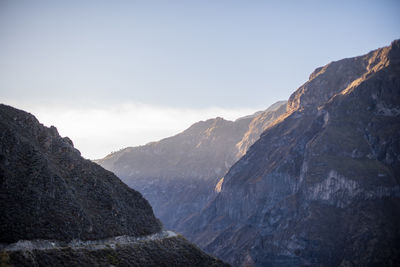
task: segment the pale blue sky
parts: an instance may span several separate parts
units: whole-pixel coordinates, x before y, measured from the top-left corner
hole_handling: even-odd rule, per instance
[[[228,109],[262,109],[278,100],[287,99],[292,92],[308,79],[308,75],[316,68],[333,60],[360,55],[383,46],[400,37],[400,1],[232,1],[213,0],[207,1],[34,1],[0,0],[0,101],[26,108],[62,104],[68,109],[75,107],[100,107],[117,106],[121,103],[139,103],[158,107],[203,109],[213,107]],[[64,122],[55,120],[56,127]]]

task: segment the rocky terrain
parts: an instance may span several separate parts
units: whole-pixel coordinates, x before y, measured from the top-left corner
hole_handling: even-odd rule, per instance
[[[102,266],[118,265],[123,266],[158,266],[162,265],[175,266],[188,266],[192,265],[207,266],[224,266],[222,262],[204,253],[181,237],[174,235],[162,235],[162,225],[154,215],[151,207],[141,194],[127,186],[112,173],[92,162],[82,158],[70,139],[60,137],[55,127],[45,128],[32,114],[1,104],[0,109],[0,199],[1,214],[0,219],[0,266],[14,265],[19,266],[75,266],[79,265]],[[89,247],[81,244],[89,244]]]
[[[286,112],[287,106],[287,101],[279,101],[274,104],[264,111],[257,114],[251,121],[246,132],[241,140],[236,145],[237,150],[236,161],[245,154],[251,145],[255,143],[259,139],[261,134],[279,117]]]
[[[200,214],[192,217],[186,222],[193,231],[189,237],[206,250],[237,266],[400,266],[400,61],[400,41],[396,40],[389,46],[371,52],[363,56],[336,61],[314,71],[307,82],[291,95],[288,104],[288,112],[273,123],[239,161],[233,165],[219,185],[219,193]]]
[[[185,234],[190,230],[185,225],[185,219],[200,211],[204,206],[215,194],[215,187],[220,179],[224,176],[227,171],[259,137],[262,131],[278,117],[286,112],[286,101],[280,101],[263,111],[232,121],[228,121],[221,118],[212,119],[196,123],[183,132],[171,137],[139,147],[130,147],[109,155],[103,159],[96,161],[103,167],[113,172],[131,187],[140,191],[151,204],[155,213],[167,227]]]
[[[55,127],[47,128],[40,124],[33,115],[4,105],[0,105],[0,125],[1,129],[0,144],[0,201],[2,209],[2,215],[0,219],[0,242],[15,242],[21,239],[32,239],[41,238],[48,239],[71,240],[75,238],[84,239],[96,239],[119,235],[131,235],[135,236],[151,234],[161,230],[161,224],[154,216],[150,205],[139,193],[129,188],[118,179],[115,175],[92,162],[81,157],[79,151],[74,148],[71,140],[60,137]]]
[[[206,251],[236,266],[400,266],[400,40],[388,46],[358,57],[336,61],[315,70],[307,82],[292,94],[287,104],[281,103],[268,110],[232,122],[219,118],[197,123],[178,135],[139,147],[123,149],[97,162],[116,173],[129,185],[137,188],[148,198],[167,225],[181,231]],[[39,266],[56,265],[211,266],[223,266],[222,262],[204,253],[175,233],[161,230],[161,224],[154,216],[150,206],[140,193],[130,189],[111,173],[81,157],[68,138],[61,138],[54,127],[45,128],[30,114],[2,105],[0,109],[1,144],[0,157],[0,200],[2,216],[0,220],[0,263],[4,265]]]
[[[20,241],[14,244],[7,245],[0,253],[0,260],[1,266],[230,266],[209,256],[183,238],[169,231],[163,232],[143,237],[134,238],[127,236],[120,236],[104,240],[86,241],[73,241],[67,244],[54,241],[48,241],[44,240],[36,241]]]

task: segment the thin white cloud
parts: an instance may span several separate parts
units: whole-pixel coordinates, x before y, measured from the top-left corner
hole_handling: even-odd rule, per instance
[[[63,104],[33,103],[29,103],[17,101],[9,101],[4,103],[29,112],[36,116],[40,122],[47,126],[55,125],[61,136],[68,136],[73,140],[75,147],[79,149],[84,157],[92,159],[101,158],[113,151],[129,146],[136,146],[145,144],[152,141],[157,141],[161,139],[181,132],[195,122],[219,116],[229,120],[233,120],[239,117],[254,113],[257,109],[245,108],[230,109],[214,107],[196,109],[158,106],[136,103],[124,103],[119,105],[105,106],[81,106]]]

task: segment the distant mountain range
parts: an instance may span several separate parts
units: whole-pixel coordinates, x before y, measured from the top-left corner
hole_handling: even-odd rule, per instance
[[[152,204],[156,213],[166,225],[181,232],[201,247],[235,266],[400,266],[400,50],[400,41],[396,40],[389,46],[375,50],[365,55],[336,61],[317,69],[310,75],[309,80],[291,95],[287,104],[278,103],[273,109],[231,122],[219,118],[197,123],[178,135],[140,147],[127,148],[98,161],[104,167],[114,172],[130,186],[138,189]]]
[[[184,222],[186,218],[201,210],[204,206],[215,194],[215,187],[219,181],[231,167],[259,137],[268,126],[272,122],[286,111],[286,101],[280,101],[263,111],[232,121],[228,121],[221,118],[210,119],[196,123],[181,133],[171,137],[139,147],[130,147],[111,154],[96,162],[105,168],[113,172],[131,187],[141,192],[150,202],[156,214],[167,227],[181,232],[186,233]]]
[[[70,139],[60,137],[55,127],[48,128],[39,123],[33,115],[0,103],[0,266],[7,266],[138,266],[158,266],[163,265],[186,266],[225,266],[224,263],[206,254],[175,233],[163,231],[161,223],[154,215],[151,207],[141,194],[125,185],[112,173],[92,162],[82,158]]]

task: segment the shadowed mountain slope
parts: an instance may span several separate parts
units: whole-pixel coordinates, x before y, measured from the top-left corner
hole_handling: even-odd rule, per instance
[[[174,234],[163,235],[161,223],[154,215],[151,207],[141,194],[126,185],[112,173],[92,162],[81,157],[79,151],[74,148],[71,139],[60,137],[55,127],[45,128],[32,114],[1,104],[0,109],[0,246],[0,265],[35,266],[79,266],[88,265],[95,266],[126,265],[159,266],[163,264],[171,266],[187,266],[191,265],[208,266],[225,266],[222,262],[204,253],[181,237]],[[97,241],[100,245],[94,246]]]
[[[400,264],[400,76],[400,41],[394,41],[391,45],[371,52],[366,55],[333,62],[313,72],[309,80],[290,97],[288,104],[288,113],[278,119],[228,172],[220,186],[220,192],[199,215],[191,218],[189,223],[196,231],[189,237],[206,250],[235,265],[276,266],[396,266]]]
[[[74,148],[71,139],[60,137],[55,127],[47,128],[40,124],[33,115],[1,104],[0,109],[1,144],[0,157],[0,177],[1,181],[0,200],[2,211],[0,227],[1,242],[13,242],[23,239],[33,239],[38,238],[49,239],[70,240],[75,238],[84,239],[93,239],[104,238],[117,235],[131,235],[136,236],[145,235],[157,232],[161,229],[161,224],[154,216],[151,207],[141,194],[129,188],[118,179],[115,175],[92,162],[81,157],[79,151]]]

